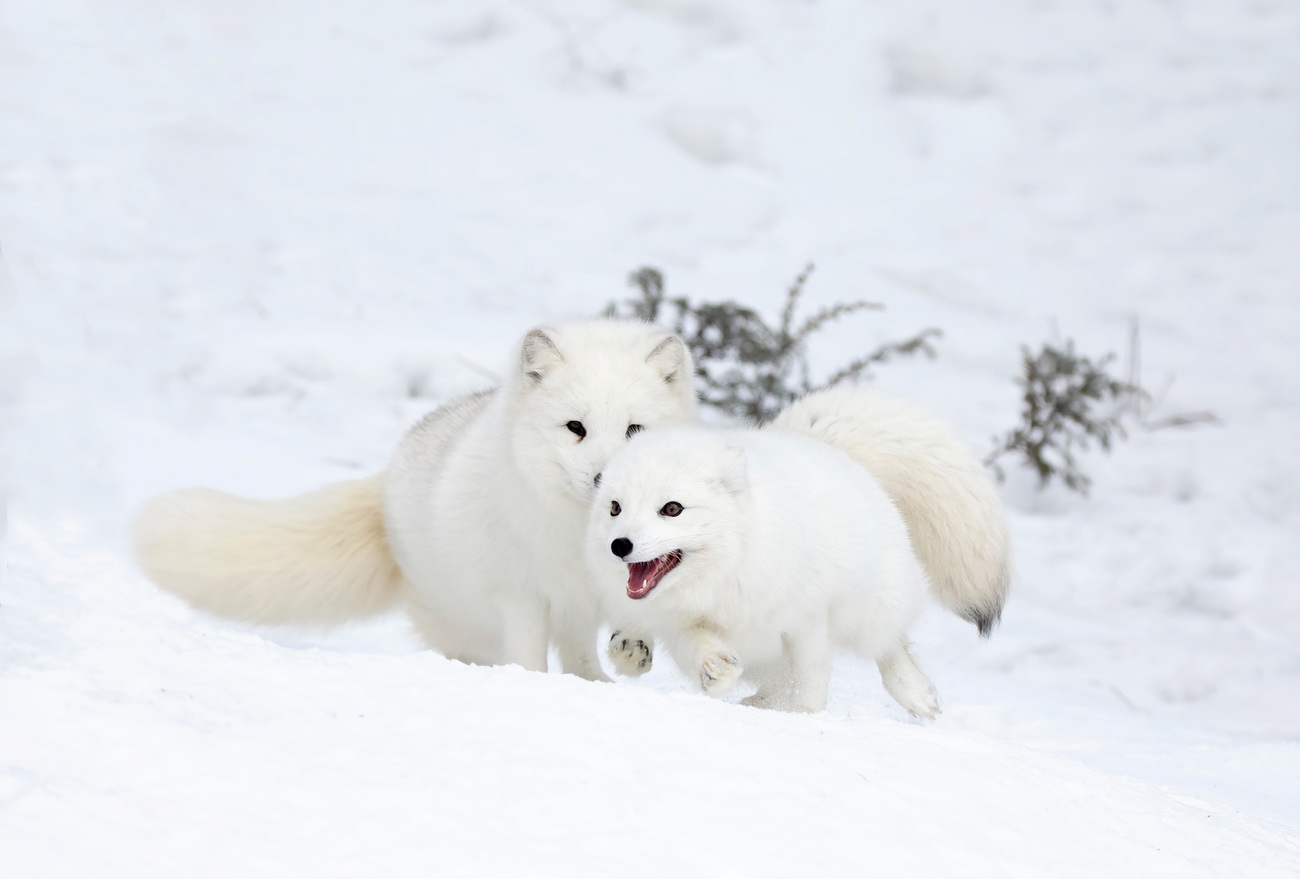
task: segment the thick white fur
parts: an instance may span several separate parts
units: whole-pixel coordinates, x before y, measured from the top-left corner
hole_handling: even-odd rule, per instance
[[[591,513],[587,550],[593,576],[612,611],[661,636],[680,667],[697,677],[705,691],[720,696],[744,676],[758,684],[749,704],[788,710],[818,711],[825,707],[833,650],[844,647],[878,663],[886,689],[912,714],[931,718],[938,709],[934,690],[907,650],[906,631],[923,606],[927,582],[898,510],[868,472],[842,452],[819,441],[779,431],[726,431],[686,426],[639,436],[609,462]],[[628,563],[651,560],[678,551],[683,558],[644,599],[627,597]],[[612,542],[621,538],[633,542],[625,559],[616,556]],[[665,504],[675,501],[684,508],[678,517],[663,514]]]
[[[270,623],[333,623],[386,608],[401,597],[428,644],[452,657],[483,664],[512,663],[545,671],[549,643],[557,644],[564,670],[595,679],[604,679],[593,653],[601,609],[586,573],[582,550],[588,504],[603,464],[626,443],[629,424],[652,428],[693,419],[693,363],[678,337],[643,323],[600,321],[533,330],[516,347],[502,388],[453,400],[421,421],[403,439],[388,471],[371,479],[334,486],[286,501],[250,501],[200,489],[174,493],[148,504],[137,524],[137,548],[143,568],[156,583],[206,610],[231,618]],[[587,435],[581,439],[565,426],[580,421]]]
[[[387,546],[381,508],[382,476],[339,483],[284,501],[250,500],[207,489],[187,489],[158,497],[145,506],[135,523],[135,552],[144,571],[154,582],[201,609],[225,617],[254,622],[331,624],[389,609],[402,597],[402,578]]]
[[[605,679],[593,652],[602,607],[587,575],[582,552],[588,508],[597,478],[610,458],[626,444],[629,425],[649,429],[689,421],[694,415],[693,368],[688,351],[677,337],[647,325],[598,321],[530,333],[520,347],[506,382],[468,426],[453,437],[417,426],[404,440],[389,470],[385,504],[389,538],[399,564],[413,586],[412,614],[428,642],[450,656],[475,663],[514,663],[529,669],[546,670],[548,644],[556,643],[564,670],[594,679]],[[581,440],[565,426],[580,421],[587,435]]]
[[[836,447],[867,468],[899,508],[907,524],[914,548],[929,576],[932,593],[948,609],[976,625],[985,637],[999,618],[1010,585],[1011,555],[1007,521],[993,482],[970,450],[946,425],[901,402],[874,392],[852,389],[837,389],[814,393],[793,404],[765,429],[808,435]]]

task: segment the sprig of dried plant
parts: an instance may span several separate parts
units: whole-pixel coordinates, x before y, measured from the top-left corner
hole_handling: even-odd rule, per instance
[[[861,300],[827,305],[799,323],[796,317],[799,303],[814,266],[810,263],[789,286],[778,324],[772,327],[755,311],[732,300],[694,303],[684,297],[668,297],[665,293],[664,276],[657,268],[644,267],[630,274],[630,282],[640,294],[624,302],[622,308],[611,302],[606,315],[666,323],[683,338],[695,359],[701,402],[729,415],[758,422],[769,421],[792,402],[807,393],[866,378],[872,365],[919,353],[936,356],[932,341],[942,336],[940,329],[928,328],[908,339],[888,343],[836,370],[826,382],[813,385],[806,352],[810,338],[828,326],[856,312],[884,309],[882,304]]]

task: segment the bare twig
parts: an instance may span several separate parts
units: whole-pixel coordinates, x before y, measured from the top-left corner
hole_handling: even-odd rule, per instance
[[[850,379],[856,379],[866,368],[875,363],[886,362],[893,357],[901,355],[905,356],[920,352],[931,359],[938,354],[928,340],[942,337],[942,331],[937,328],[927,328],[910,339],[898,342],[886,343],[872,353],[855,360],[835,373],[822,385],[817,390],[832,388]]]
[[[864,310],[884,310],[883,304],[864,301],[857,301],[850,303],[840,303],[823,309],[803,323],[799,330],[793,337],[796,343],[802,342],[808,336],[820,329],[827,324],[832,323],[849,314]]]
[[[783,340],[790,340],[796,337],[791,332],[794,315],[798,300],[808,279],[815,268],[814,263],[809,262],[805,268],[795,279],[787,291],[786,303],[783,309],[779,331]]]
[[[1180,413],[1153,420],[1151,416],[1161,406],[1173,385],[1174,377],[1168,376],[1159,392],[1153,395],[1142,390],[1140,358],[1140,335],[1138,318],[1134,315],[1130,320],[1129,361],[1129,386],[1138,389],[1138,393],[1131,394],[1129,411],[1137,418],[1138,425],[1147,432],[1173,427],[1190,427],[1202,424],[1223,424],[1222,420],[1210,410]]]
[[[1153,421],[1149,420],[1144,420],[1141,425],[1145,431],[1151,432],[1163,429],[1189,427],[1204,424],[1211,424],[1220,425],[1225,422],[1214,413],[1209,411],[1182,413]]]

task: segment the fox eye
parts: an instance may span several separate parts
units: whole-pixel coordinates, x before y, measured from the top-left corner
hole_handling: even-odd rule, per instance
[[[568,422],[566,425],[567,429],[579,437],[580,439],[586,436],[586,432],[585,428],[581,422],[574,420]]]
[[[659,512],[661,516],[676,517],[680,515],[684,508],[680,503],[673,501],[664,505]]]
[[[638,424],[632,424],[628,426],[626,433],[626,438],[629,439],[636,434],[640,432],[644,429],[642,425]]]
[[[619,515],[621,511],[621,507],[617,501],[612,501],[611,506],[610,513],[611,517],[615,517]]]

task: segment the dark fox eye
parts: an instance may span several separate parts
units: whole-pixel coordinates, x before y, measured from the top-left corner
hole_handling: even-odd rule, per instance
[[[619,515],[621,511],[621,507],[617,501],[612,501],[611,506],[610,513],[611,517],[615,517]]]
[[[586,436],[586,432],[585,428],[581,422],[575,420],[573,421],[569,421],[566,425],[567,429],[579,437],[580,439]]]
[[[628,426],[626,433],[626,438],[629,439],[644,429],[642,425],[638,424],[632,424]]]
[[[669,502],[663,506],[659,512],[661,516],[676,517],[680,515],[684,508],[679,502]]]

